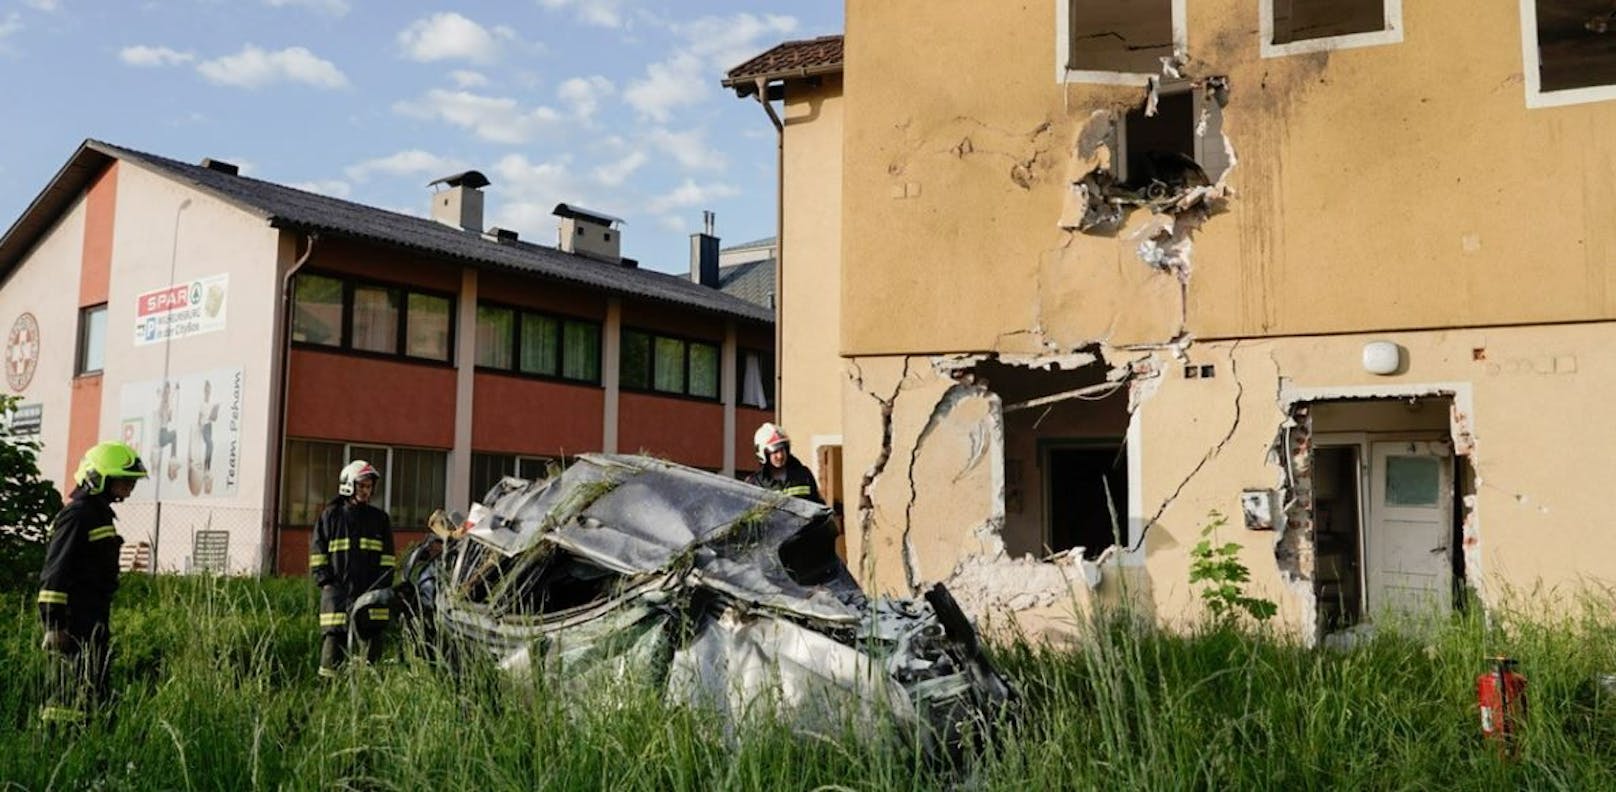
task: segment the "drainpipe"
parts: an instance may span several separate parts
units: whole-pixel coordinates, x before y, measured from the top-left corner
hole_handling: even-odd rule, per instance
[[[784,285],[783,280],[784,242],[783,211],[784,189],[784,137],[783,122],[767,97],[767,80],[758,77],[755,81],[755,97],[765,110],[777,131],[777,172],[776,251],[774,267],[774,307],[775,323],[774,346],[775,376],[776,380],[774,414],[777,424],[781,421],[781,406],[783,391],[783,373]]]
[[[271,453],[275,485],[268,494],[270,519],[266,525],[263,545],[269,550],[261,565],[263,574],[270,575],[275,574],[279,550],[279,529],[281,521],[281,497],[284,487],[284,458],[289,392],[289,366],[292,325],[292,280],[311,256],[319,237],[318,233],[309,231],[306,235],[307,244],[303,253],[284,274],[280,290],[281,308],[281,332],[278,339],[280,357],[278,366],[279,392],[275,413],[276,419]]]

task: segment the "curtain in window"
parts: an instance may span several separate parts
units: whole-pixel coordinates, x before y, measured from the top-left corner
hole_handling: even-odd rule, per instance
[[[563,323],[563,348],[562,359],[563,365],[562,376],[569,379],[592,382],[598,382],[600,378],[600,327],[592,323],[568,320]]]
[[[742,391],[740,400],[741,404],[762,409],[768,409],[761,359],[758,353],[749,352],[744,354],[744,365],[742,379]]]
[[[650,336],[644,333],[624,330],[621,336],[621,356],[620,369],[621,387],[642,390],[650,387],[649,375],[651,351]]]
[[[654,343],[653,388],[658,391],[674,393],[685,393],[685,344],[681,340],[658,337]]]
[[[508,309],[479,306],[477,317],[476,365],[493,368],[510,369],[513,363],[512,344],[515,319],[514,312]]]
[[[408,297],[407,355],[428,359],[446,361],[450,358],[449,342],[450,334],[450,301],[446,298],[412,292]]]
[[[559,346],[559,324],[555,318],[531,314],[523,314],[521,322],[520,370],[527,373],[554,375],[558,371],[557,358]]]
[[[397,353],[399,318],[399,299],[397,291],[390,289],[357,285],[354,290],[352,345],[354,349],[393,354]]]
[[[692,343],[689,348],[689,363],[690,367],[689,386],[690,395],[716,399],[719,394],[719,351],[716,346],[700,343]]]

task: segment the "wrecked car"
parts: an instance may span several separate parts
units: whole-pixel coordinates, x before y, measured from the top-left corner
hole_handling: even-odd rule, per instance
[[[731,726],[754,714],[782,714],[800,731],[831,734],[847,724],[849,715],[866,724],[887,716],[919,736],[928,755],[953,757],[985,737],[1016,694],[982,654],[974,629],[943,586],[934,587],[922,600],[866,597],[834,550],[837,527],[828,508],[714,474],[647,457],[590,453],[547,480],[504,479],[451,528],[441,524],[436,557],[424,562],[419,554],[407,564],[405,586],[412,591],[418,616],[443,642],[478,647],[515,674],[543,673],[567,686],[633,680],[654,686],[669,700],[713,709]]]

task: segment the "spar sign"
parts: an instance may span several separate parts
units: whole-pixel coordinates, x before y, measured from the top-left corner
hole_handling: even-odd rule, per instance
[[[228,274],[221,274],[171,286],[139,295],[134,343],[138,346],[222,330],[226,327],[226,309],[228,286]]]

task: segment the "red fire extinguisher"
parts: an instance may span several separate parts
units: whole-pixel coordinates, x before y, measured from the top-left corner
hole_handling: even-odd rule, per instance
[[[1477,677],[1477,690],[1482,736],[1494,744],[1500,752],[1513,755],[1516,750],[1515,736],[1526,713],[1526,679],[1514,671],[1516,660],[1500,656],[1491,659],[1495,667]]]

